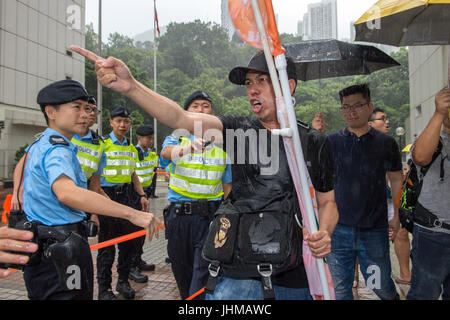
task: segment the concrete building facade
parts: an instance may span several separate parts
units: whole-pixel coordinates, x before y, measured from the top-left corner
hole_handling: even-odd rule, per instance
[[[13,173],[15,153],[21,147],[34,141],[34,136],[45,129],[46,125],[43,115],[36,101],[38,91],[49,83],[59,80],[68,79],[76,80],[84,84],[85,74],[84,58],[72,54],[67,49],[72,44],[84,46],[85,20],[85,0],[0,0],[0,121],[4,123],[0,138],[0,180],[10,179]]]
[[[410,144],[413,140],[415,135],[419,135],[423,131],[435,110],[435,95],[448,84],[449,78],[449,67],[450,51],[449,46],[411,46],[409,49],[409,63],[410,85],[410,119],[409,128],[407,124],[407,138]]]

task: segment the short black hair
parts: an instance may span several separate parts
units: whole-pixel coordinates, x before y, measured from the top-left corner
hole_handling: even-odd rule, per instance
[[[41,109],[44,115],[45,120],[47,124],[48,127],[49,123],[49,120],[47,115],[45,111],[45,109],[47,106],[54,107],[57,111],[60,106],[61,105],[41,105]]]
[[[373,110],[373,112],[370,117],[369,120],[369,121],[373,121],[372,120],[377,113],[380,112],[385,113],[385,110],[381,108],[377,107]]]
[[[344,97],[356,94],[362,94],[363,97],[369,102],[371,101],[371,97],[370,90],[368,84],[364,83],[365,84],[353,85],[348,87],[340,91],[339,93],[341,104],[343,101]]]

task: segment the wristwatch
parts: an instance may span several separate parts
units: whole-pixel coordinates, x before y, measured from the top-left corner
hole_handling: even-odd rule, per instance
[[[139,196],[139,198],[145,197],[147,200],[148,198],[149,197],[145,194],[141,195],[137,195]]]

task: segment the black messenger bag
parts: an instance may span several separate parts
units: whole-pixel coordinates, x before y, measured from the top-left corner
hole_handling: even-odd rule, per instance
[[[291,192],[285,192],[260,205],[258,210],[251,209],[247,200],[238,200],[233,203],[229,200],[224,201],[216,212],[203,248],[202,257],[210,263],[209,268],[210,276],[206,288],[206,292],[212,294],[215,288],[218,276],[223,275],[234,278],[261,278],[265,299],[274,299],[271,277],[297,266],[302,259],[301,250],[301,229],[296,221],[297,219],[296,199]]]

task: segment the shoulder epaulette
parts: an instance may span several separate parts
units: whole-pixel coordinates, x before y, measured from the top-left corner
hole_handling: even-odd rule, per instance
[[[103,142],[104,141],[108,139],[110,139],[110,138],[109,134],[105,135],[102,137]]]
[[[63,138],[59,136],[55,135],[51,136],[50,135],[49,142],[53,145],[62,145],[69,146],[70,144]]]

